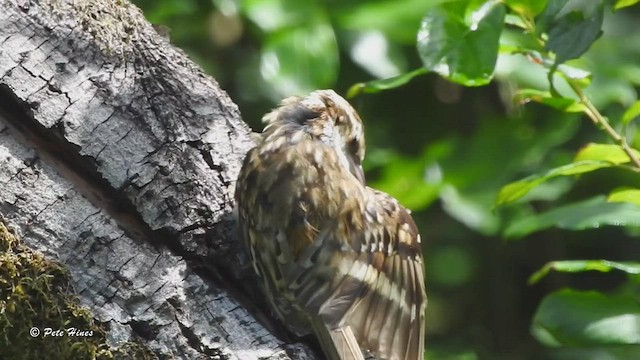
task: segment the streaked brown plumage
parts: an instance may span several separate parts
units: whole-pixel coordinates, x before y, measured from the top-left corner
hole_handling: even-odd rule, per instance
[[[355,110],[341,97],[331,90],[320,90],[302,98],[285,99],[281,106],[265,116],[263,120],[267,125],[256,147],[247,154],[237,183],[236,196],[239,213],[239,227],[257,274],[263,281],[264,289],[274,311],[293,332],[302,335],[315,332],[327,357],[332,360],[360,359],[359,347],[381,359],[415,360],[423,358],[426,297],[423,279],[423,267],[419,235],[409,212],[389,195],[366,186],[361,166],[365,147],[361,120]]]

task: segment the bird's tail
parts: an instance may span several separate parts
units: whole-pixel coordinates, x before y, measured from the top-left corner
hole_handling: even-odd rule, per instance
[[[347,325],[333,329],[330,329],[322,320],[318,319],[312,322],[314,332],[319,340],[327,358],[327,360],[364,360],[364,357],[359,346],[351,327]]]

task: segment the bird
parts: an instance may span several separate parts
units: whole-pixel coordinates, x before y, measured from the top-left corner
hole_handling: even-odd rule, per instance
[[[262,118],[265,128],[257,139],[257,144],[245,155],[236,184],[235,197],[237,203],[239,235],[273,313],[297,336],[315,335],[327,359],[334,360],[360,360],[366,355],[385,360],[415,360],[424,358],[426,293],[420,235],[409,211],[390,195],[367,186],[362,166],[365,154],[364,125],[356,110],[343,98],[332,90],[316,90],[305,96],[296,96],[284,99],[280,105]]]

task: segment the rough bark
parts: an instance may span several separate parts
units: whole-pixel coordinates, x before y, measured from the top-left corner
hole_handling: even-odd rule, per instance
[[[0,0],[0,207],[0,212],[18,231],[27,245],[66,265],[82,303],[92,310],[96,319],[107,325],[109,342],[115,346],[134,337],[143,340],[160,358],[301,359],[314,357],[304,345],[284,343],[265,329],[248,310],[241,284],[240,257],[232,214],[234,185],[242,158],[250,146],[249,129],[242,123],[238,109],[212,78],[206,75],[183,54],[155,32],[138,9],[125,1]]]

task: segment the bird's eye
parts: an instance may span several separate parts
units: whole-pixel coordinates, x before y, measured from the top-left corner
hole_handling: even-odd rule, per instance
[[[293,122],[300,124],[303,124],[310,120],[317,118],[320,114],[318,112],[307,107],[299,104],[295,106],[289,107],[285,109],[281,110],[281,118]]]
[[[347,145],[347,150],[349,153],[354,155],[358,153],[360,146],[360,144],[358,140],[354,138],[355,139],[350,140],[348,144]]]

